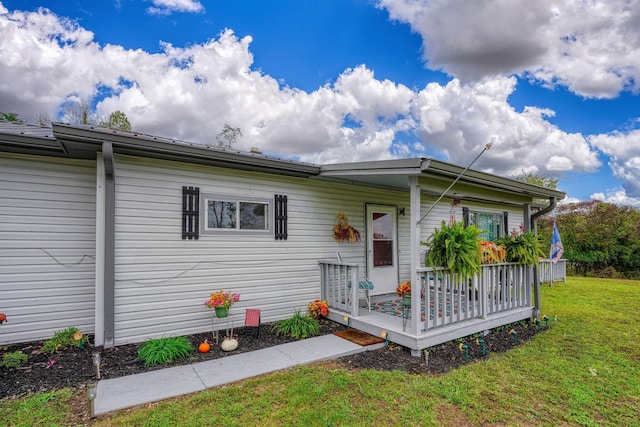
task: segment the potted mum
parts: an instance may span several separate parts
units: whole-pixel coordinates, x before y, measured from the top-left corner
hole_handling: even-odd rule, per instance
[[[396,291],[397,295],[402,298],[402,301],[404,305],[411,305],[411,281],[406,281],[401,283],[397,286]]]
[[[327,301],[317,299],[313,302],[308,304],[308,310],[310,315],[317,319],[321,318],[328,315],[329,310]]]
[[[222,318],[227,317],[230,307],[236,302],[240,300],[240,295],[236,293],[231,294],[231,293],[222,290],[210,294],[209,300],[205,301],[204,305],[215,310],[215,313],[218,318]]]

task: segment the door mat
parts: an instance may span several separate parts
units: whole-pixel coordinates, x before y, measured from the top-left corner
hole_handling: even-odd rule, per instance
[[[351,328],[345,330],[334,332],[334,336],[335,335],[348,340],[352,342],[362,346],[366,346],[381,343],[385,340],[362,331]]]

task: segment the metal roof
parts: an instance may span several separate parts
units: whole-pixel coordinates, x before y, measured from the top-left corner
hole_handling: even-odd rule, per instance
[[[259,153],[229,150],[136,132],[118,130],[92,125],[74,125],[55,123],[49,128],[0,121],[0,151],[89,159],[95,159],[97,152],[101,151],[103,142],[112,143],[114,153],[252,171],[307,178],[387,189],[406,191],[409,187],[409,176],[420,177],[422,193],[440,195],[458,175],[464,171],[463,167],[434,159],[418,158],[330,164],[320,166],[297,161],[266,156]],[[479,189],[491,189],[491,195],[481,200],[490,199],[500,203],[512,201],[515,195],[523,204],[533,198],[555,198],[560,201],[565,196],[564,192],[519,181],[475,170],[469,169],[446,196],[473,200]]]

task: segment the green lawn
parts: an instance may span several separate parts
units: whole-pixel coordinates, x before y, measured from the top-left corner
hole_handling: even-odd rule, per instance
[[[570,425],[601,426],[640,426],[640,282],[589,278],[569,278],[568,282],[542,288],[543,314],[550,316],[552,328],[529,342],[503,354],[493,354],[488,361],[473,363],[442,376],[412,375],[400,372],[348,371],[335,364],[311,365],[265,376],[186,397],[166,401],[152,407],[129,411],[98,419],[95,425],[108,426],[297,425],[301,426],[432,425],[468,425],[547,426]],[[64,425],[71,394],[69,390],[0,403],[0,417],[3,425]]]

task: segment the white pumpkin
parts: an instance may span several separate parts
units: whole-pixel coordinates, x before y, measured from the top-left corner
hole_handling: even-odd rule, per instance
[[[235,350],[238,346],[238,340],[234,338],[225,337],[223,341],[220,345],[221,349],[224,351],[231,351]]]

